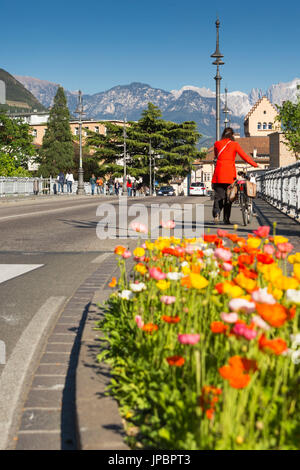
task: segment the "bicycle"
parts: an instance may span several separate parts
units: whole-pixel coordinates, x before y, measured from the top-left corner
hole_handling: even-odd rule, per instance
[[[236,180],[236,184],[238,189],[237,197],[239,205],[240,205],[242,214],[243,222],[244,226],[251,223],[251,222],[253,215],[253,205],[252,198],[247,195],[247,188],[246,181],[251,179],[244,172],[240,171],[239,173],[238,171],[238,176],[240,176],[244,179],[238,180]]]

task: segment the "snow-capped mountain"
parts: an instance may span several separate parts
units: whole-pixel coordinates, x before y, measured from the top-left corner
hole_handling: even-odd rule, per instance
[[[201,88],[191,85],[183,87],[179,90],[166,91],[161,89],[154,88],[149,85],[140,83],[132,83],[128,85],[119,85],[108,90],[91,95],[83,95],[84,110],[87,118],[96,119],[121,119],[136,120],[140,118],[142,110],[147,107],[148,102],[154,103],[162,112],[163,118],[179,122],[187,120],[193,120],[197,122],[199,130],[205,138],[215,135],[215,92],[207,88]],[[258,99],[265,95],[275,104],[280,104],[285,100],[295,101],[297,94],[297,84],[300,84],[300,79],[296,78],[290,82],[271,85],[268,90],[252,89],[249,94],[238,91],[229,92],[227,96],[230,113],[230,125],[243,134],[243,118]],[[44,106],[50,107],[59,85],[51,82],[30,77],[15,76]],[[74,114],[77,104],[77,92],[65,90],[70,112]],[[221,111],[224,107],[225,96],[221,93]],[[221,116],[221,123],[225,117],[222,111]]]

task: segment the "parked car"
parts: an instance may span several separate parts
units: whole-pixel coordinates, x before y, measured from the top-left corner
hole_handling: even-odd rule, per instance
[[[157,190],[157,196],[175,196],[176,193],[175,192],[174,188],[171,186],[164,186]]]
[[[189,193],[190,196],[207,196],[207,190],[204,183],[202,182],[195,182],[190,184]]]

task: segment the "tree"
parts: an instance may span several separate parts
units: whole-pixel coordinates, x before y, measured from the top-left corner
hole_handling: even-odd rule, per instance
[[[74,167],[74,149],[72,139],[72,135],[69,122],[70,118],[70,114],[67,105],[67,101],[62,87],[59,87],[56,94],[52,108],[51,108],[46,131],[38,160],[40,164],[39,172],[46,177],[57,175],[61,171],[65,172]]]
[[[13,119],[4,114],[0,114],[0,176],[27,176],[31,173],[27,172],[29,160],[36,154],[36,149],[32,143],[33,139],[33,135],[31,134],[29,125],[20,119]]]
[[[287,101],[283,102],[282,106],[276,105],[279,113],[277,117],[276,115],[276,120],[281,122],[281,126],[288,148],[293,152],[297,159],[299,158],[300,154],[300,94],[298,94],[296,103],[292,103],[291,101]],[[300,85],[298,85],[297,89],[300,89]]]
[[[137,122],[129,122],[126,128],[127,168],[127,173],[136,178],[142,178],[144,184],[149,186],[150,180],[150,154],[152,166],[155,160],[156,175],[159,181],[167,183],[174,177],[185,177],[191,170],[191,165],[196,158],[201,158],[201,153],[195,147],[201,135],[196,131],[196,123],[191,121],[179,124],[163,120],[159,109],[150,102],[147,109],[142,112],[141,119]],[[114,177],[123,175],[124,138],[123,134],[124,128],[110,123],[105,124],[107,131],[105,136],[89,132],[88,143],[94,150],[94,157],[99,159],[103,163],[100,167],[103,174],[109,174]]]

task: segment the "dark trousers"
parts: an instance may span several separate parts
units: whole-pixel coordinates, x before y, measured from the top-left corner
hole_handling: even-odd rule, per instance
[[[214,195],[213,216],[214,218],[220,215],[223,208],[224,212],[223,216],[224,220],[228,220],[230,219],[231,209],[231,203],[228,199],[226,194],[226,190],[229,185],[230,187],[230,184],[220,183],[214,183],[212,187],[213,187],[214,191]]]

